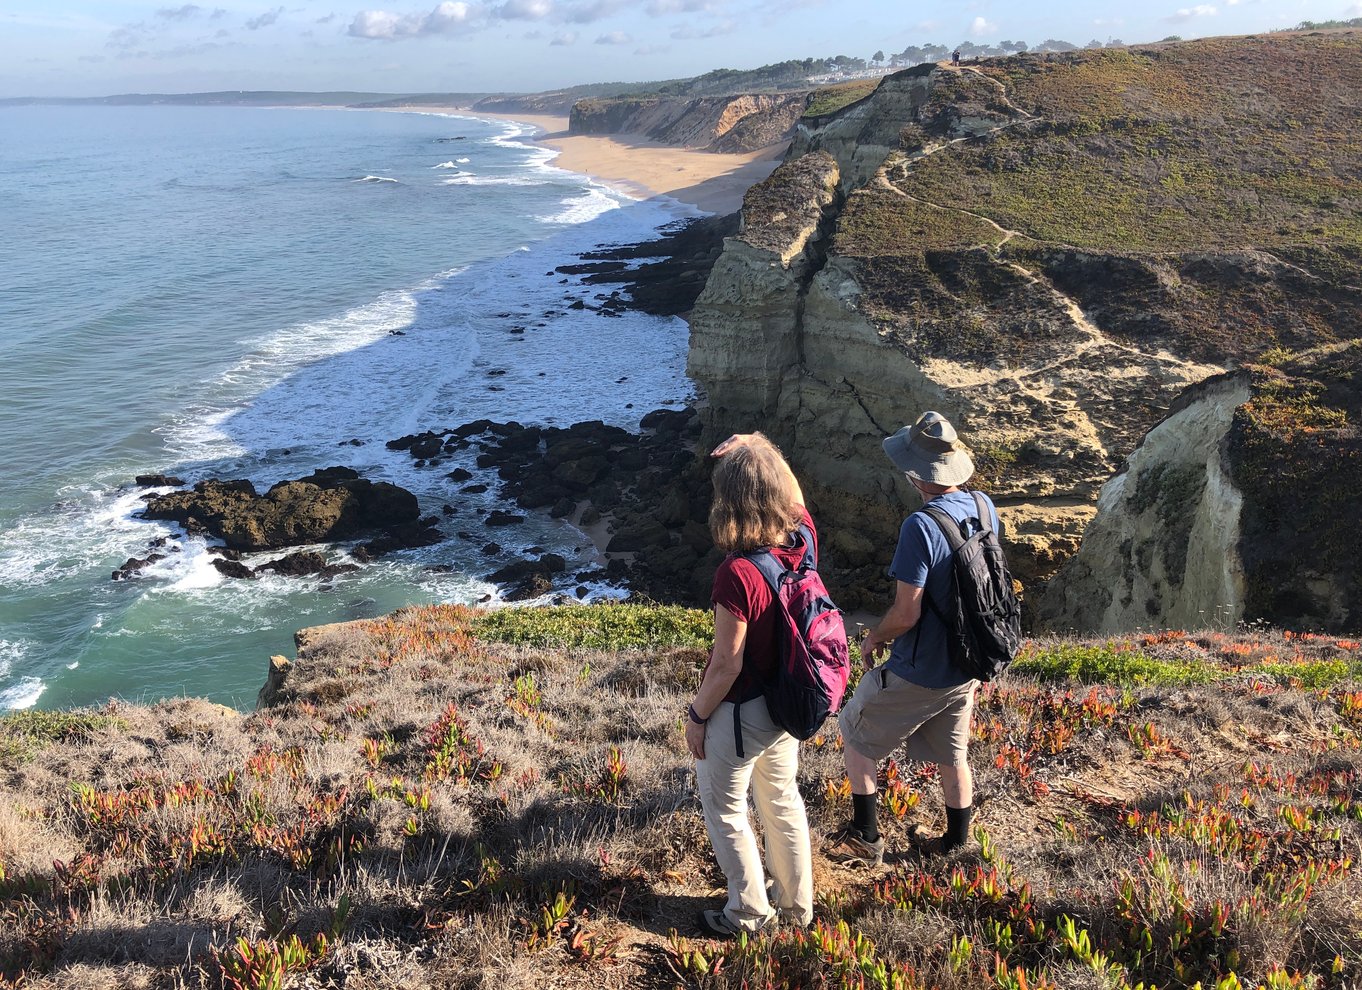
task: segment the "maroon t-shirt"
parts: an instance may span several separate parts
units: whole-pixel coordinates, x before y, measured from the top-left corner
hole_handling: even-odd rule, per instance
[[[724,701],[737,702],[749,700],[761,694],[761,684],[773,674],[779,659],[776,635],[776,610],[771,589],[757,568],[750,560],[730,554],[719,566],[715,574],[711,599],[713,604],[722,606],[747,625],[742,671],[725,697]],[[772,549],[773,554],[788,569],[796,568],[803,558],[806,548],[802,544],[796,547]],[[816,556],[818,548],[817,533],[808,510],[803,510],[803,522],[813,535],[813,547]]]

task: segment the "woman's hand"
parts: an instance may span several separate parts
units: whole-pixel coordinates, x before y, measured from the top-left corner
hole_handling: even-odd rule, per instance
[[[700,760],[705,759],[704,746],[706,725],[695,722],[687,716],[685,726],[686,748],[695,759]]]
[[[749,443],[755,434],[734,434],[714,448],[710,455],[711,457],[720,458],[737,448],[745,445]]]

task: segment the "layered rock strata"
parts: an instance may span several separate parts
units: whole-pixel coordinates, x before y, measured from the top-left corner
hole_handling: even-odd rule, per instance
[[[807,102],[807,92],[781,94],[762,94],[686,99],[677,97],[655,96],[581,100],[572,106],[569,122],[569,134],[638,134],[660,143],[720,153],[741,153],[755,151],[788,139]]]

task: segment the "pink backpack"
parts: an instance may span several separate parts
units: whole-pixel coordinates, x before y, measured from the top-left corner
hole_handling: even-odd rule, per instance
[[[802,524],[797,532],[806,550],[797,568],[787,569],[768,549],[741,555],[755,566],[770,586],[777,611],[778,665],[774,676],[762,688],[774,724],[802,741],[814,735],[828,716],[839,711],[849,679],[849,652],[842,614],[832,601],[818,572],[812,532]],[[739,730],[736,755],[744,757]]]

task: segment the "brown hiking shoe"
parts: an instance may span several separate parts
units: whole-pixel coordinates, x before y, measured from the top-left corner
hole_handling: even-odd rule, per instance
[[[823,846],[824,853],[830,858],[849,865],[859,865],[875,867],[882,865],[886,843],[882,837],[872,842],[868,840],[855,828],[849,826],[827,837]]]

